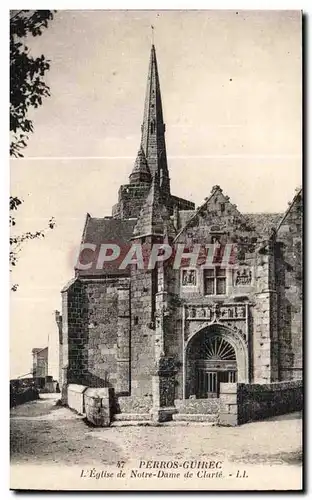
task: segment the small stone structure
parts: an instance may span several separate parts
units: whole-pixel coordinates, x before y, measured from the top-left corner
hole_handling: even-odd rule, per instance
[[[78,414],[82,414],[81,415],[85,413],[85,407],[84,394],[87,389],[87,387],[82,385],[74,384],[70,384],[68,385],[67,396],[67,403],[70,408],[75,410]]]
[[[105,427],[109,426],[111,422],[112,406],[112,391],[108,388],[88,388],[84,394],[85,406],[86,417],[89,422],[96,426]]]

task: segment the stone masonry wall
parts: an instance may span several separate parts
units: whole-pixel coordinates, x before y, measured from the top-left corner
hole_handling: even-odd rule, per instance
[[[256,270],[256,282],[255,305],[253,309],[253,334],[252,338],[253,356],[253,376],[252,378],[255,383],[266,383],[278,380],[278,341],[277,308],[277,298],[275,286],[275,266],[274,268],[275,261],[270,242],[266,242],[261,250],[257,253]]]
[[[112,216],[119,219],[126,218],[137,218],[139,215],[143,204],[147,196],[151,186],[149,183],[134,184],[122,185],[119,190],[118,197],[118,203],[113,206],[112,211]],[[194,203],[184,199],[174,196],[170,196],[168,200],[168,210],[171,215],[176,207],[179,210],[191,210],[195,208]]]
[[[142,206],[147,196],[150,189],[150,184],[146,183],[142,183],[138,185],[122,185],[119,190],[118,197],[118,203],[114,206],[112,210],[112,214],[114,218],[124,219],[129,218],[137,218],[139,215]]]
[[[62,291],[62,320],[63,342],[62,349],[63,371],[61,383],[63,387],[64,394],[67,393],[66,388],[67,384],[74,383],[82,383],[83,379],[84,361],[85,354],[84,349],[86,340],[85,335],[85,322],[86,304],[84,290],[80,280],[72,279]]]
[[[133,268],[131,272],[131,396],[148,396],[152,394],[152,377],[154,370],[154,354],[155,326],[155,307],[156,279],[155,270],[149,271],[137,269]],[[150,243],[145,243],[146,247]]]
[[[118,289],[123,282],[122,279],[108,278],[104,280],[86,281],[84,284],[87,303],[88,324],[86,326],[86,335],[84,375],[85,384],[91,387],[114,387],[118,386],[117,354],[118,324]],[[129,331],[130,327],[129,318],[124,318],[124,329]],[[123,280],[126,287],[127,285],[127,280]]]
[[[291,337],[290,333],[291,329],[291,313],[286,295],[285,282],[286,267],[284,259],[284,255],[285,245],[277,243],[277,252],[275,265],[276,271],[277,310],[278,332],[279,338],[279,342],[278,346],[279,350],[279,379],[280,381],[293,379],[293,367],[294,355],[292,350]]]
[[[63,328],[63,345],[62,349],[63,371],[63,383],[67,384],[71,383],[86,385],[90,387],[114,387],[118,385],[117,354],[118,314],[118,286],[127,285],[127,280],[106,278],[108,279],[83,281],[77,279],[72,281],[63,291],[63,314],[62,318]],[[123,317],[123,330],[130,329],[130,318]]]
[[[131,320],[130,313],[130,288],[128,284],[123,286],[119,286],[117,290],[117,312],[118,316],[117,321],[117,374],[115,388],[115,392],[118,394],[130,395],[131,389],[131,377],[130,354],[130,340],[131,336],[130,325]]]
[[[220,402],[219,398],[207,398],[205,399],[189,399],[181,400],[177,399],[174,403],[176,408],[179,413],[186,414],[214,414],[219,412]]]
[[[116,399],[116,413],[135,413],[133,414],[140,413],[148,413],[152,407],[152,396],[141,397],[137,396],[121,396]]]
[[[234,426],[258,420],[262,420],[270,417],[302,410],[303,406],[303,381],[294,381],[276,382],[268,384],[262,384],[224,383],[220,384],[220,403],[219,424],[226,426]]]
[[[63,332],[62,321],[62,317],[59,311],[55,309],[55,318],[58,330],[58,337],[59,341],[58,346],[59,368],[59,370],[58,381],[60,385],[62,384],[62,380],[63,372],[62,374],[63,360]]]
[[[302,378],[302,367],[303,319],[302,304],[302,284],[303,280],[302,269],[302,210],[303,210],[301,193],[298,193],[294,200],[279,229],[277,235],[278,240],[284,243],[284,256],[287,266],[285,285],[286,309],[285,326],[283,330],[283,337],[285,342],[291,346],[291,353],[293,357],[291,369],[289,366],[289,359],[287,356],[281,360],[281,368],[285,377],[295,379]]]

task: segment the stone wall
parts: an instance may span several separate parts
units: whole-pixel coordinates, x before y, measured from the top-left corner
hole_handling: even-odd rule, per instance
[[[292,381],[277,382],[266,384],[220,383],[220,403],[219,424],[226,426],[234,426],[243,424],[249,422],[266,419],[266,418],[302,410],[303,406],[303,384],[302,380]]]
[[[60,384],[62,383],[62,379],[63,359],[63,332],[62,321],[62,317],[59,311],[55,309],[55,318],[58,330],[58,336],[59,342],[58,346],[59,346],[58,350],[59,358],[59,373],[58,380]]]
[[[284,244],[284,257],[287,264],[285,283],[286,313],[283,335],[284,342],[289,346],[285,356],[281,360],[281,369],[283,378],[297,379],[302,378],[302,345],[303,339],[302,286],[303,282],[302,267],[302,195],[300,191],[295,197],[278,230],[277,235],[278,240]],[[289,352],[292,357],[291,367],[289,366]]]
[[[84,379],[86,384],[91,387],[114,387],[118,386],[117,359],[118,317],[118,288],[123,284],[123,280],[116,278],[109,278],[97,281],[95,280],[84,282],[88,308],[87,343],[86,344],[87,352],[85,358],[85,375]],[[125,318],[125,327],[129,332],[130,324],[129,318]]]
[[[219,412],[219,407],[220,405],[219,398],[208,398],[204,399],[187,399],[175,400],[174,404],[176,408],[179,413],[188,414],[214,414]]]
[[[155,319],[155,311],[156,279],[155,270],[148,271],[137,269],[132,269],[131,274],[131,396],[150,396],[152,393],[152,377],[154,369]],[[145,242],[143,250],[148,249],[150,243]]]
[[[14,407],[21,404],[31,401],[36,400],[40,398],[38,389],[36,387],[32,387],[20,388],[19,390],[11,384],[10,385],[10,408]]]
[[[62,355],[63,368],[60,381],[62,388],[64,402],[66,402],[67,393],[66,388],[67,384],[74,383],[82,383],[84,366],[83,359],[83,355],[85,339],[85,300],[83,287],[79,279],[72,279],[62,290]]]
[[[153,401],[152,400],[152,396],[138,397],[140,396],[119,396],[116,400],[115,408],[116,413],[131,413],[135,414],[140,413],[147,413],[151,410]]]
[[[66,385],[71,383],[86,385],[90,387],[115,387],[128,390],[125,380],[129,381],[129,336],[130,328],[129,305],[128,310],[124,303],[130,300],[122,296],[118,302],[118,290],[123,286],[127,287],[127,279],[117,278],[106,278],[93,280],[72,280],[63,291],[62,338],[62,352],[61,356],[63,367],[62,383]],[[120,342],[119,353],[117,345],[118,334]],[[118,368],[117,357],[123,366]],[[118,304],[122,310],[119,318]]]
[[[121,186],[118,193],[118,203],[113,206],[112,211],[112,216],[115,218],[123,219],[130,218],[137,218],[150,189],[151,185],[150,183],[141,182],[138,184],[129,184]],[[168,210],[171,215],[176,207],[179,210],[192,210],[196,207],[193,202],[180,198],[176,196],[170,195],[168,199]]]
[[[112,217],[122,219],[131,218],[137,218],[139,215],[142,206],[145,200],[150,189],[150,184],[146,183],[141,183],[137,185],[130,184],[121,186],[118,193],[118,203],[112,207]]]
[[[253,368],[252,381],[256,383],[270,383],[278,380],[278,367],[279,363],[278,354],[278,335],[279,329],[277,311],[277,297],[276,282],[275,263],[276,263],[274,242],[270,240],[265,240],[258,246],[256,257],[256,282],[255,305],[252,312],[252,320],[253,324],[252,333],[250,340],[252,344],[252,352],[253,356],[252,361]]]

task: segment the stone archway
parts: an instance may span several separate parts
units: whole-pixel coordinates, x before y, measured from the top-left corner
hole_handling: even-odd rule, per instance
[[[197,398],[218,397],[220,382],[248,382],[248,357],[246,345],[240,335],[233,331],[229,328],[216,323],[203,328],[193,334],[188,340],[185,345],[184,366],[184,392],[187,399],[191,394]]]

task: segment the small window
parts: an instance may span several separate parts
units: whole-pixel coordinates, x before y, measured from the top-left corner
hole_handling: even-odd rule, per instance
[[[205,280],[205,295],[215,295],[215,281],[214,277],[207,277]]]
[[[225,211],[225,203],[221,203],[220,206],[221,213],[224,213]]]
[[[204,272],[204,295],[226,295],[226,269],[219,267],[213,267],[215,268],[205,269]]]

